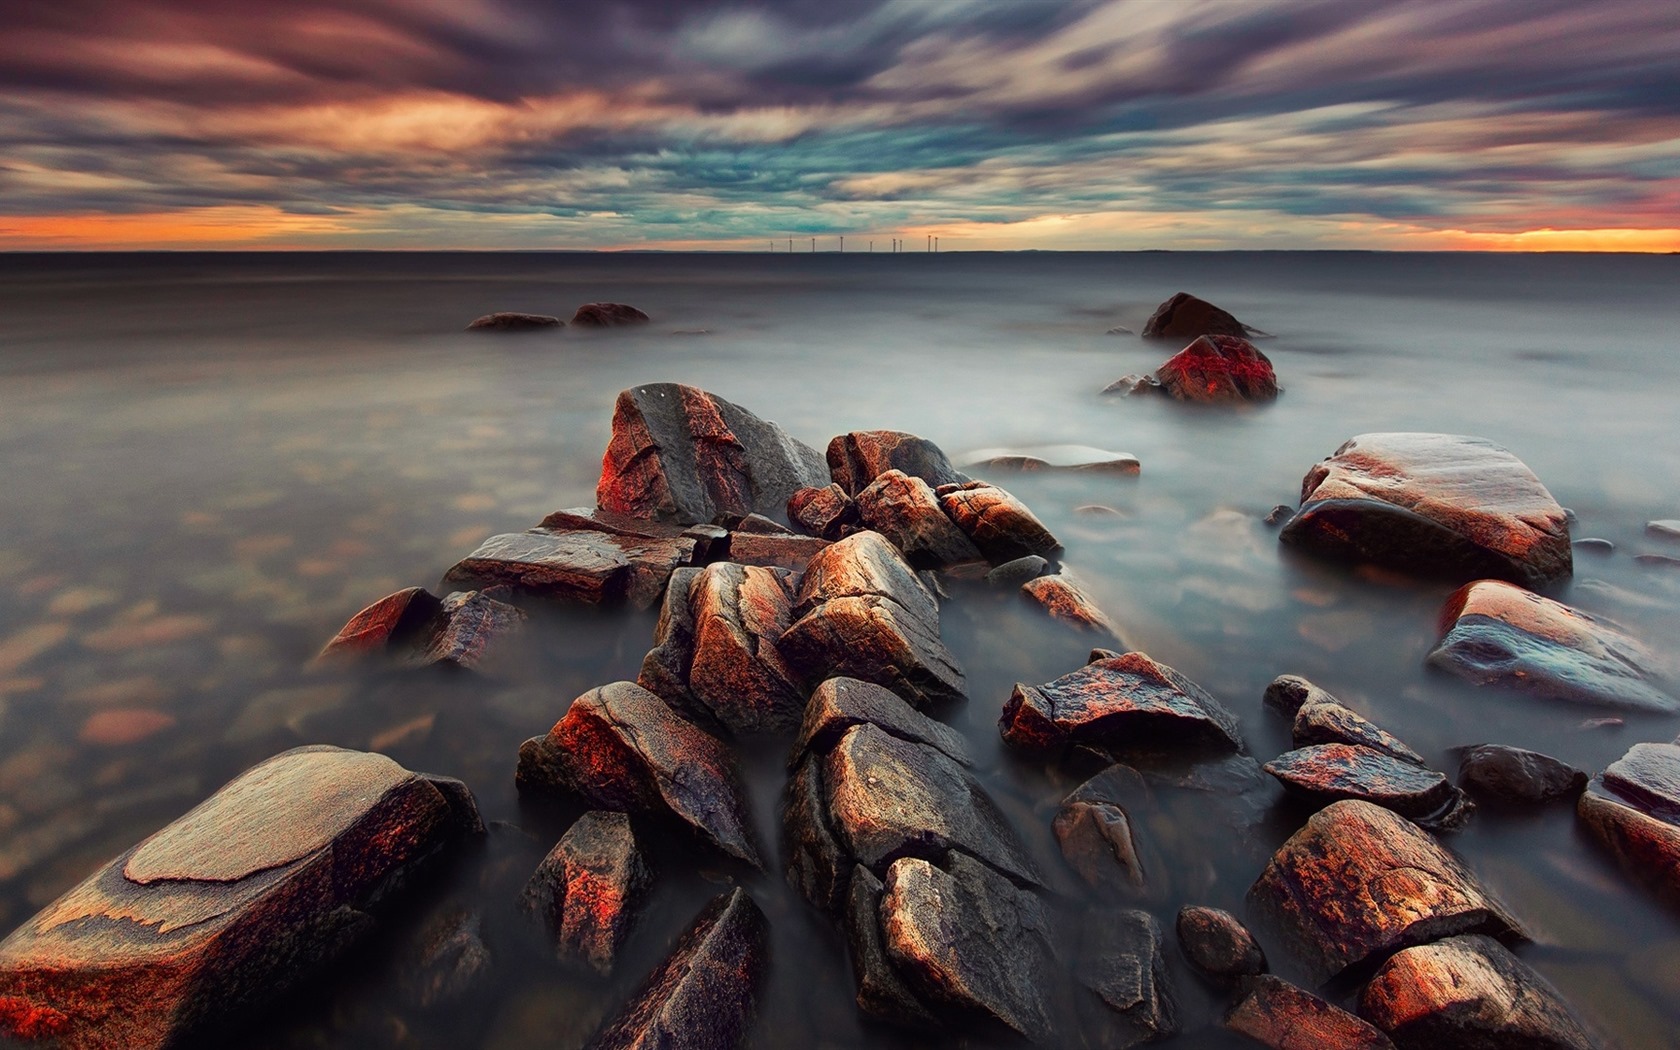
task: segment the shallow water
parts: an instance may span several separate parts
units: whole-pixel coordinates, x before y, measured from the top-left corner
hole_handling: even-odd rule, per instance
[[[1578,517],[1574,535],[1613,540],[1613,555],[1578,553],[1575,578],[1557,597],[1616,620],[1669,656],[1680,626],[1680,571],[1636,564],[1634,553],[1680,551],[1643,535],[1647,519],[1680,517],[1680,429],[1671,424],[1680,383],[1680,257],[1142,253],[1138,254],[0,256],[0,595],[0,920],[9,928],[255,761],[300,742],[381,748],[408,767],[465,778],[496,827],[488,842],[395,904],[384,936],[266,1019],[271,1046],[581,1046],[711,893],[744,879],[772,921],[774,970],[754,1045],[889,1046],[893,1035],[858,1019],[841,939],[774,874],[753,877],[667,850],[655,899],[613,981],[582,980],[550,962],[510,900],[571,814],[517,800],[514,751],[593,684],[634,676],[652,633],[652,614],[545,613],[492,676],[306,673],[304,664],[353,611],[395,588],[435,581],[485,535],[527,528],[554,508],[590,504],[616,392],[638,382],[687,381],[745,405],[818,448],[845,429],[911,429],[962,455],[1002,447],[1074,444],[1137,454],[1142,475],[995,474],[1063,539],[1067,560],[1135,646],[1201,683],[1240,717],[1251,752],[1263,762],[1288,747],[1288,728],[1260,706],[1262,688],[1280,672],[1309,676],[1451,772],[1450,747],[1491,740],[1541,750],[1595,772],[1637,741],[1674,738],[1680,717],[1625,714],[1623,726],[1582,728],[1604,712],[1467,687],[1423,668],[1447,584],[1402,581],[1293,557],[1260,520],[1274,504],[1295,502],[1305,470],[1357,432],[1405,429],[1479,434],[1512,448]],[[1580,835],[1565,807],[1519,818],[1482,811],[1448,841],[1539,935],[1522,953],[1594,1024],[1628,1048],[1680,1046],[1680,920],[1637,890]],[[969,674],[970,703],[948,717],[970,739],[985,781],[1046,871],[1063,872],[1048,822],[1072,782],[1005,755],[994,723],[1014,681],[1042,682],[1075,668],[1091,643],[979,588],[961,588],[943,610],[943,634]],[[1107,334],[1183,288],[1278,336],[1263,343],[1286,391],[1273,407],[1224,413],[1098,393],[1120,374],[1149,371],[1175,348]],[[1163,862],[1149,906],[1169,930],[1180,903],[1240,904],[1264,859],[1308,814],[1285,802],[1257,812],[1166,787],[1139,832]],[[433,1014],[401,1006],[399,960],[428,908],[464,899],[483,911],[497,977],[477,1000]],[[497,337],[459,331],[492,309],[561,314],[600,299],[634,303],[656,318],[647,331]],[[745,754],[761,836],[774,843],[783,746],[764,741]],[[1205,1025],[1213,1000],[1168,946],[1191,1046],[1236,1045]],[[1060,905],[1072,923],[1083,900],[1070,877]]]

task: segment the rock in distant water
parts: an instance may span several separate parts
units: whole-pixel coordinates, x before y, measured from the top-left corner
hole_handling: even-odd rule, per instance
[[[1290,944],[1296,957],[1320,980],[1327,980],[1350,968],[1405,947],[1460,933],[1487,933],[1513,940],[1526,936],[1514,916],[1483,888],[1473,873],[1426,832],[1391,811],[1364,801],[1339,801],[1318,812],[1277,851],[1249,892],[1249,900]]]
[[[1604,846],[1628,874],[1673,907],[1680,908],[1680,744],[1639,743],[1590,782],[1577,805],[1577,817],[1591,835]]]
[[[1184,906],[1177,915],[1176,930],[1180,945],[1187,959],[1201,972],[1215,978],[1234,978],[1264,973],[1268,967],[1264,952],[1249,930],[1235,916],[1224,910],[1199,906]]]
[[[1274,369],[1269,359],[1244,337],[1226,335],[1203,335],[1158,367],[1154,375],[1160,391],[1178,400],[1208,403],[1221,402],[1253,402],[1274,400],[1279,392]]]
[[[1244,1035],[1270,1050],[1395,1050],[1391,1040],[1371,1024],[1282,979],[1266,974],[1252,978],[1223,1020],[1224,1028]]]
[[[760,514],[782,521],[791,495],[800,488],[828,485],[828,470],[822,456],[775,425],[730,402],[691,386],[665,383],[634,387],[619,394],[597,494],[598,505],[607,512],[690,524],[711,522],[721,514]]]
[[[1671,541],[1680,541],[1680,519],[1662,519],[1647,522],[1645,529],[1647,534],[1656,538]]]
[[[1192,339],[1206,335],[1218,335],[1244,337],[1259,333],[1240,322],[1228,312],[1206,301],[1184,292],[1179,292],[1158,306],[1145,324],[1141,334],[1142,338],[1179,338]]]
[[[626,813],[593,811],[581,816],[547,855],[527,883],[522,900],[524,907],[547,926],[559,957],[584,962],[603,975],[612,972],[652,878]]]
[[[738,888],[713,899],[678,940],[670,955],[652,972],[618,1015],[588,1044],[590,1050],[730,1050],[744,1042],[756,1017],[757,1006],[769,965],[768,920],[745,890]]]
[[[625,304],[598,302],[583,305],[578,308],[571,321],[572,326],[590,328],[604,328],[647,324],[650,320],[649,316],[640,310]]]
[[[152,1050],[223,1030],[345,949],[375,923],[367,910],[394,882],[464,833],[483,830],[472,798],[461,783],[414,774],[381,755],[317,746],[290,750],[246,771],[192,811],[112,861],[0,942],[0,1037],[50,1041],[66,1050]]]
[[[1508,450],[1479,438],[1423,433],[1378,433],[1355,436],[1304,476],[1300,511],[1283,526],[1280,541],[1327,557],[1372,563],[1399,571],[1465,581],[1483,577],[1504,579],[1530,587],[1542,587],[1566,578],[1573,572],[1566,514],[1532,472]]]
[[[835,437],[827,446],[826,461],[833,480],[849,495],[854,496],[889,470],[898,470],[911,477],[919,478],[932,488],[969,481],[968,477],[955,469],[943,451],[931,441],[906,432],[879,430],[852,432]]]
[[[1442,612],[1443,637],[1428,657],[1428,663],[1478,685],[1497,685],[1518,689],[1546,699],[1633,710],[1668,712],[1680,709],[1680,702],[1657,689],[1650,681],[1655,660],[1646,648],[1616,627],[1563,604],[1500,581],[1484,580],[1465,586],[1450,596]]]
[[[497,312],[479,317],[468,325],[468,330],[489,331],[528,331],[549,328],[564,328],[564,322],[553,316],[514,312]]]
[[[1464,749],[1460,755],[1459,784],[1482,799],[1514,806],[1532,806],[1578,795],[1588,782],[1587,774],[1547,755],[1498,744],[1481,744]]]
[[[1044,471],[1060,473],[1109,474],[1120,476],[1137,476],[1141,469],[1140,461],[1132,454],[1081,445],[1060,444],[1039,446],[986,448],[969,453],[964,459],[969,469],[982,468],[989,471],[1016,471],[1023,472]]]

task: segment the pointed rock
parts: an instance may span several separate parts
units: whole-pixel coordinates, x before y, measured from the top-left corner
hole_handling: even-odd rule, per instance
[[[935,488],[947,484],[960,484],[970,479],[955,469],[943,451],[931,441],[905,432],[878,430],[852,432],[835,437],[827,446],[826,459],[832,479],[846,494],[854,496],[889,470],[898,470]]]
[[[547,926],[559,957],[585,963],[603,975],[612,973],[619,951],[630,932],[652,878],[626,813],[592,811],[579,818],[538,866],[525,887],[521,904]]]
[[[1303,704],[1296,712],[1292,727],[1293,742],[1298,749],[1325,744],[1342,744],[1362,747],[1378,751],[1399,761],[1417,766],[1427,766],[1423,757],[1399,740],[1362,716],[1330,697]]]
[[[932,488],[925,482],[895,469],[887,471],[857,493],[855,502],[861,522],[867,528],[880,534],[898,548],[913,568],[931,569],[982,560],[981,552],[946,514]]]
[[[1191,338],[1211,334],[1242,337],[1256,333],[1226,311],[1204,300],[1180,291],[1159,305],[1146,322],[1141,333],[1142,338]]]
[[[940,504],[948,516],[973,542],[986,559],[996,565],[1029,555],[1049,555],[1061,550],[1061,544],[1023,503],[1004,490],[985,482],[970,482],[963,485],[938,490]]]
[[[1158,389],[1176,400],[1207,403],[1261,402],[1275,400],[1279,392],[1275,372],[1269,358],[1245,338],[1233,335],[1202,335],[1158,367],[1155,373]]]

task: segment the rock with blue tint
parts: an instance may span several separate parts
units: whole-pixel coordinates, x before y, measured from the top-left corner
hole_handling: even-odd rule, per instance
[[[1680,908],[1680,744],[1640,743],[1592,780],[1577,804],[1578,819],[1632,877],[1674,907]]]
[[[1281,542],[1337,560],[1371,563],[1406,573],[1465,581],[1484,577],[1509,580],[1530,587],[1542,587],[1570,577],[1573,567],[1566,513],[1532,471],[1508,450],[1481,438],[1430,433],[1375,433],[1356,436],[1311,470],[1303,480],[1300,510],[1282,527]]]
[[[1479,685],[1496,685],[1521,690],[1547,699],[1639,711],[1670,712],[1680,709],[1680,703],[1652,685],[1654,658],[1641,644],[1614,625],[1562,604],[1500,581],[1486,580],[1464,586],[1448,599],[1441,618],[1447,630],[1428,658],[1428,663]]]

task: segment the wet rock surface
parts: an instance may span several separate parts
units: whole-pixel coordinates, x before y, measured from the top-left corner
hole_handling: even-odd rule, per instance
[[[1457,788],[1441,773],[1359,744],[1330,743],[1307,746],[1284,754],[1263,766],[1266,772],[1277,778],[1290,792],[1318,806],[1345,799],[1355,799],[1385,807],[1427,828],[1451,827],[1461,823],[1466,813],[1466,804]]]
[[[892,736],[911,743],[924,744],[965,765],[970,764],[967,745],[960,734],[948,726],[925,716],[887,688],[852,678],[836,677],[825,680],[814,690],[806,706],[794,752],[795,763],[812,750],[826,755],[853,726],[869,724]]]
[[[726,400],[690,386],[666,383],[630,388],[619,395],[614,411],[612,432],[597,489],[597,504],[607,512],[690,524],[713,521],[719,515],[757,513],[780,519],[796,489],[828,484],[827,469],[820,454],[789,436],[782,428]]]
[[[1360,995],[1359,1014],[1387,1032],[1397,1046],[1405,1050],[1593,1050],[1599,1045],[1552,986],[1501,944],[1486,935],[1456,937],[1400,951],[1384,963]]]
[[[321,651],[323,661],[355,655],[382,655],[404,663],[451,666],[466,669],[477,668],[510,637],[519,631],[526,617],[521,610],[480,591],[453,592],[441,600],[422,588],[409,588],[386,597],[357,613]]]
[[[658,601],[672,570],[693,560],[695,543],[690,537],[646,538],[595,531],[546,532],[535,531],[492,536],[444,575],[445,584],[485,589],[499,586],[520,597],[606,606],[627,605],[647,609]]]
[[[730,1050],[740,1045],[751,1031],[769,962],[769,924],[761,909],[742,888],[715,897],[680,937],[668,958],[650,974],[628,1004],[589,1043],[590,1050],[634,1050],[682,1047],[697,1050]]]
[[[456,1005],[484,988],[491,979],[493,957],[483,937],[481,916],[457,902],[439,910],[421,927],[413,941],[412,953],[401,975],[402,997],[413,1007],[423,1011]]]
[[[1065,860],[1090,886],[1131,899],[1145,896],[1149,887],[1148,867],[1137,844],[1131,820],[1125,808],[1126,799],[1140,797],[1141,778],[1126,766],[1113,766],[1084,783],[1064,799],[1052,822],[1052,830]]]
[[[1054,756],[1076,744],[1127,750],[1157,748],[1241,752],[1242,746],[1235,717],[1197,685],[1139,651],[1097,661],[1042,686],[1016,685],[999,721],[1005,743],[1033,755]]]
[[[1205,335],[1222,335],[1242,337],[1257,333],[1237,320],[1233,315],[1209,302],[1184,292],[1179,292],[1159,305],[1146,322],[1141,333],[1142,338],[1194,338]]]
[[[790,522],[810,535],[833,541],[843,538],[848,527],[857,525],[859,520],[857,508],[851,497],[837,484],[831,483],[822,487],[808,487],[797,490],[790,496],[787,511]]]
[[[660,697],[633,683],[619,682],[600,687],[578,697],[546,736],[529,739],[520,749],[516,779],[522,791],[573,792],[597,808],[675,819],[723,853],[762,868],[733,754],[722,743],[676,713]]]
[[[1238,1000],[1227,1013],[1223,1021],[1223,1026],[1273,1050],[1395,1050],[1393,1042],[1381,1031],[1367,1022],[1286,981],[1270,975],[1251,978]]]
[[[985,578],[986,582],[994,587],[1009,588],[1019,588],[1024,584],[1045,574],[1050,568],[1050,563],[1043,557],[1036,555],[1029,555],[999,565],[989,570]]]
[[[1274,400],[1279,392],[1275,372],[1269,359],[1244,337],[1231,335],[1203,335],[1158,367],[1154,375],[1156,388],[1176,400],[1205,403],[1264,402]]]
[[[1580,793],[1588,781],[1588,774],[1547,755],[1499,744],[1480,744],[1463,749],[1460,755],[1459,782],[1462,787],[1481,799],[1509,806],[1533,806],[1573,797]]]
[[[216,1029],[327,963],[375,925],[369,908],[389,885],[480,824],[470,796],[453,783],[446,788],[379,755],[319,746],[285,752],[246,771],[187,814],[111,862],[37,914],[0,944],[0,1034],[32,1039],[50,1037],[68,1050],[162,1047]]]
[[[1170,986],[1164,953],[1164,940],[1160,926],[1148,911],[1099,908],[1086,913],[1080,925],[1077,981],[1089,995],[1080,1003],[1086,1046],[1103,1050],[1126,1050],[1170,1037],[1179,1031],[1178,1010]]]
[[[1118,638],[1118,634],[1109,619],[1075,577],[1065,572],[1038,576],[1023,583],[1020,588],[1024,595],[1054,620],[1079,629]]]
[[[1362,562],[1420,575],[1468,580],[1484,577],[1503,579],[1530,587],[1542,587],[1569,577],[1573,569],[1568,526],[1563,510],[1526,465],[1502,447],[1480,438],[1428,433],[1374,433],[1355,436],[1305,475],[1300,510],[1281,530],[1280,541],[1326,557]]]
[[[1450,596],[1442,612],[1443,637],[1428,657],[1429,664],[1477,684],[1515,688],[1545,699],[1632,710],[1667,712],[1680,710],[1680,702],[1652,685],[1654,658],[1643,645],[1613,625],[1561,603],[1494,579],[1468,584]]]
[[[1007,492],[986,482],[970,482],[950,488],[941,487],[937,490],[941,507],[987,560],[996,565],[1029,555],[1051,555],[1061,550],[1061,544],[1024,504]]]
[[[885,472],[856,494],[855,503],[861,524],[883,536],[901,551],[911,566],[920,569],[933,569],[982,559],[981,552],[963,531],[947,516],[933,490],[926,482],[894,469]]]
[[[1288,942],[1294,954],[1321,981],[1402,948],[1459,933],[1486,933],[1512,940],[1526,936],[1515,917],[1483,887],[1473,872],[1429,835],[1392,811],[1361,801],[1341,801],[1324,808],[1278,850],[1249,892],[1249,901]]]
[[[606,975],[613,971],[620,949],[631,930],[653,877],[625,813],[592,811],[579,818],[545,857],[527,883],[522,895],[521,906],[545,925],[561,958],[581,962]]]
[[[1179,911],[1176,921],[1176,932],[1182,953],[1199,972],[1216,979],[1234,978],[1264,973],[1268,967],[1264,953],[1252,934],[1242,922],[1229,912],[1211,907],[1187,906]]]
[[[1578,819],[1592,837],[1597,840],[1635,881],[1645,886],[1672,907],[1680,908],[1680,744],[1640,743],[1591,781],[1577,804]]]
[[[1376,750],[1403,762],[1419,766],[1427,765],[1422,756],[1392,735],[1310,683],[1306,683],[1312,692],[1297,709],[1292,721],[1292,741],[1297,748],[1321,744],[1341,744],[1356,745]]]
[[[897,470],[934,488],[949,484],[962,484],[970,479],[954,467],[944,452],[932,442],[911,433],[885,430],[851,432],[833,438],[826,449],[826,460],[832,479],[846,494],[854,496],[889,470]]]
[[[974,451],[964,458],[968,469],[985,471],[1038,472],[1111,475],[1131,477],[1141,473],[1141,463],[1135,455],[1082,445],[1049,445],[1012,448],[991,448]]]
[[[572,326],[584,328],[605,328],[648,324],[651,319],[645,312],[626,304],[602,302],[581,305],[571,319]]]
[[[496,312],[478,317],[467,326],[468,330],[477,331],[514,332],[564,328],[564,322],[554,316],[515,312]]]
[[[854,868],[847,891],[844,924],[857,992],[856,1003],[864,1013],[899,1026],[932,1031],[940,1026],[938,1017],[910,989],[899,975],[888,955],[881,924],[881,906],[885,884],[867,868],[860,865]]]

